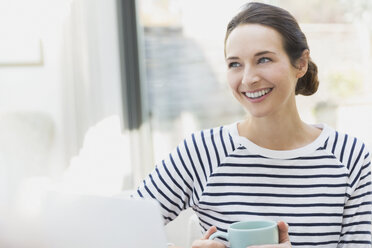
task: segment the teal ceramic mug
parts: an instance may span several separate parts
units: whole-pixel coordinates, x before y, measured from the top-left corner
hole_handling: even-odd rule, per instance
[[[262,221],[247,221],[237,222],[230,225],[228,229],[227,233],[222,232],[218,231],[211,235],[209,239],[213,239],[217,237],[222,237],[228,240],[231,248],[245,248],[251,245],[277,244],[279,243],[279,237],[277,223],[273,221],[268,221],[264,220]]]

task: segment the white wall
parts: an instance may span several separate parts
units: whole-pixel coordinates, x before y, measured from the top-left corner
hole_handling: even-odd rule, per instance
[[[66,138],[70,155],[73,154],[81,147],[84,135],[88,128],[107,116],[114,115],[118,115],[122,120],[122,108],[120,80],[119,53],[117,26],[116,6],[114,0],[105,1],[101,0],[74,0],[71,6],[71,14],[64,27],[64,41],[62,50],[63,68],[63,88],[64,100],[63,109],[66,132],[75,135]]]
[[[122,120],[122,108],[116,7],[116,0],[0,0],[0,35],[5,38],[0,39],[0,76],[0,121],[4,123],[20,123],[16,129],[13,124],[0,125],[0,147],[7,147],[16,151],[0,151],[0,212],[6,204],[3,197],[15,194],[20,184],[29,177],[44,176],[57,179],[68,166],[73,155],[77,155],[83,143],[84,136],[89,127],[109,116],[116,115]],[[19,178],[9,179],[9,172],[15,164],[19,167],[13,174]],[[28,127],[32,131],[21,134],[20,129],[28,123],[34,123]],[[50,138],[48,142],[39,138],[35,133],[46,135]],[[47,147],[35,155],[34,148],[39,146]],[[39,160],[30,161],[36,156],[40,156]],[[3,121],[11,116],[12,122]],[[2,144],[6,141],[15,145]],[[34,165],[43,168],[35,170]],[[41,43],[41,47],[35,45]]]
[[[55,167],[66,167],[71,156],[76,154],[82,143],[84,134],[88,128],[100,120],[111,115],[122,115],[120,81],[119,54],[116,17],[115,0],[78,0],[74,1],[66,0],[37,0],[33,1],[21,0],[0,0],[0,34],[22,39],[22,33],[31,33],[26,30],[32,29],[30,42],[36,39],[41,41],[44,62],[40,65],[26,65],[0,66],[0,112],[41,112],[50,115],[55,125],[54,148],[51,164]],[[37,53],[39,48],[30,46],[33,52]],[[15,45],[10,48],[15,51],[20,48]],[[4,45],[0,38],[0,46]],[[77,137],[65,138],[72,135]],[[66,148],[69,152],[65,153]]]
[[[55,0],[51,1],[41,0],[30,1],[22,0],[0,0],[0,35],[5,38],[0,38],[0,84],[0,198],[0,211],[13,210],[23,183],[30,177],[55,176],[66,166],[68,159],[64,153],[65,145],[63,141],[64,135],[62,125],[61,64],[61,33],[63,21],[69,10],[69,2],[65,0]],[[41,46],[34,46],[41,43]]]
[[[87,130],[106,117],[114,115],[122,119],[122,106],[116,7],[116,0],[0,0],[0,215],[8,218],[0,218],[0,246],[7,242],[21,242],[16,238],[26,234],[23,238],[35,236],[23,227],[33,225],[22,222],[19,226],[12,215],[15,208],[33,212],[39,206],[37,201],[44,186],[63,175],[69,166],[72,157],[79,154]],[[106,160],[103,153],[98,155],[104,161],[96,164],[100,170],[110,170],[110,161],[116,161],[115,168],[122,171],[121,164],[113,158]],[[126,133],[121,141],[108,136],[114,147],[117,140],[125,148],[129,142]],[[126,149],[118,149],[114,151],[127,161],[130,161],[130,154],[126,154]],[[32,247],[32,240],[23,240],[21,244],[13,247]],[[109,130],[110,135],[120,135],[120,128],[114,128],[116,132]],[[130,171],[130,163],[122,163],[123,168]],[[120,179],[117,175],[116,187],[120,189]],[[90,164],[83,169],[92,172]],[[14,234],[8,224],[14,224]],[[13,236],[16,240],[6,240]],[[108,153],[113,150],[106,147]],[[93,178],[81,178],[88,181]],[[116,123],[108,123],[115,127]],[[80,161],[75,159],[75,165]]]

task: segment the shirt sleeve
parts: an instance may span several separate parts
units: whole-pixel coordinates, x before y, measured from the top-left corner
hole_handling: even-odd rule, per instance
[[[372,247],[371,243],[372,199],[371,194],[372,190],[371,185],[371,154],[365,149],[364,144],[356,161],[355,166],[351,168],[349,180],[349,189],[346,203],[344,208],[343,221],[341,236],[338,247],[347,248],[351,248],[364,247],[362,248]]]
[[[181,211],[193,205],[194,200],[193,197],[194,187],[193,183],[194,177],[192,169],[190,165],[193,161],[191,157],[189,156],[191,147],[186,139],[178,145],[168,156],[156,165],[155,168],[143,181],[132,196],[133,197],[151,198],[155,199],[159,202],[164,220],[164,225],[176,218]]]

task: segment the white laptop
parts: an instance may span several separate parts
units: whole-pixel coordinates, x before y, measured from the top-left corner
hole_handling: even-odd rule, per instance
[[[106,197],[83,195],[76,195],[56,193],[50,193],[47,197],[45,204],[43,221],[45,225],[45,240],[46,248],[141,248],[145,247],[158,248],[167,248],[166,237],[158,203],[152,200]]]

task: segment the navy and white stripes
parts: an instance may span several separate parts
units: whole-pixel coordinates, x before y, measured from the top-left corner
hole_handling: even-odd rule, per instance
[[[323,130],[320,136],[312,143],[302,148],[290,151],[273,151],[259,147],[238,134],[236,123],[228,126],[216,128],[195,133],[185,140],[164,160],[156,168],[144,181],[137,191],[137,196],[156,198],[161,205],[165,223],[174,219],[184,209],[192,207],[198,216],[202,227],[205,231],[214,224],[220,231],[226,231],[229,224],[242,220],[269,219],[277,221],[282,220],[288,222],[292,247],[371,247],[371,212],[372,206],[371,183],[371,157],[364,144],[358,139],[338,132],[326,126],[320,126]],[[226,240],[220,240],[227,245]]]

